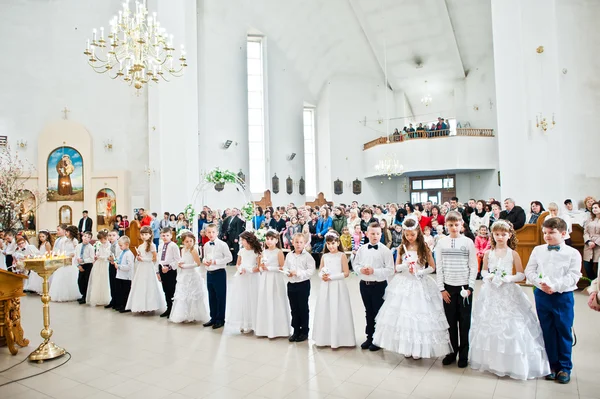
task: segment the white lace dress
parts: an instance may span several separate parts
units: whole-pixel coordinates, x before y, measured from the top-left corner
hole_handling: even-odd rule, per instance
[[[238,253],[238,258],[242,257],[241,263],[237,268],[237,272],[231,283],[231,289],[228,289],[229,297],[226,304],[226,321],[228,330],[235,331],[246,330],[244,331],[254,330],[256,325],[256,321],[260,272],[251,272],[257,265],[257,259],[258,255],[252,251],[241,247]]]
[[[65,254],[73,257],[72,264],[68,266],[64,266],[55,271],[52,276],[52,282],[50,286],[49,293],[52,301],[59,302],[64,302],[78,300],[81,296],[78,285],[78,281],[79,271],[77,265],[77,256],[75,256],[75,248],[79,242],[75,239],[69,239],[66,237],[60,237],[55,241],[55,245],[53,249],[53,253]]]
[[[105,305],[111,303],[111,295],[109,279],[108,260],[111,254],[111,244],[107,241],[104,245],[99,241],[95,248],[95,252],[97,259],[94,263],[90,275],[86,297],[86,303],[92,306]]]
[[[330,253],[323,254],[323,267],[319,272],[320,277],[325,270],[332,280],[326,282],[321,280],[318,297],[316,304],[314,320],[312,328],[312,338],[317,346],[330,346],[331,348],[346,347],[352,347],[356,346],[356,342],[353,317],[349,293],[344,278],[342,267],[342,259],[343,253],[339,252],[334,254]]]
[[[287,295],[287,289],[284,274],[279,271],[279,264],[278,255],[281,249],[270,250],[266,249],[262,255],[263,262],[269,271],[261,271],[259,278],[259,283],[255,335],[258,336],[271,338],[282,337],[288,337],[291,332],[291,323],[289,301]]]
[[[546,353],[541,329],[532,305],[523,291],[515,282],[502,283],[498,286],[495,282],[484,279],[484,283],[473,305],[472,318],[470,333],[470,363],[472,368],[493,373],[499,376],[507,376],[521,380],[532,379],[550,374],[550,368]],[[513,252],[510,248],[503,258],[497,258],[493,249],[488,254],[488,269],[491,273],[496,270],[495,275],[499,277],[503,272],[507,275],[513,275]]]
[[[158,269],[153,260],[153,253],[156,253],[156,246],[151,242],[151,250],[146,252],[146,244],[140,245],[137,249],[137,254],[142,257],[142,261],[136,260],[131,288],[125,309],[134,312],[146,312],[157,311],[164,312],[167,308],[166,300],[162,286],[157,277],[156,273]]]
[[[199,268],[190,252],[184,248],[182,251],[182,257],[183,265],[177,269],[177,281],[175,293],[173,299],[172,309],[168,320],[175,323],[200,321],[201,322],[207,322],[210,318],[207,307],[205,283]],[[198,249],[195,245],[192,250],[198,253]]]
[[[376,324],[373,339],[374,344],[387,350],[404,355],[425,358],[440,357],[452,352],[448,331],[449,326],[444,312],[442,296],[435,281],[428,275],[417,276],[409,272],[408,268],[411,264],[418,270],[425,270],[422,265],[416,263],[418,258],[416,251],[406,251],[402,256],[402,264],[396,266],[396,270],[403,270],[395,274],[385,292],[385,301],[376,317]]]

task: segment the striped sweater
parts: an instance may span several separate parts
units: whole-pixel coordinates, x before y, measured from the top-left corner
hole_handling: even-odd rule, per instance
[[[474,288],[477,272],[477,261],[476,250],[473,241],[462,235],[457,238],[452,238],[448,236],[440,239],[436,246],[436,263],[437,283],[440,291],[445,291],[444,285],[459,286],[466,286]]]

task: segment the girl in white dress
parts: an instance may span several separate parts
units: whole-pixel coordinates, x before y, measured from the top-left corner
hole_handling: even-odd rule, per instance
[[[417,220],[411,217],[406,217],[402,225],[403,229],[402,245],[398,248],[398,254],[396,262],[396,273],[385,292],[385,301],[378,313],[373,341],[375,345],[414,359],[438,357],[452,353],[448,330],[449,326],[444,311],[442,297],[435,281],[428,274],[435,272],[435,265],[431,251],[425,242],[424,237]]]
[[[49,292],[52,301],[59,302],[75,301],[81,298],[78,285],[78,281],[79,271],[77,265],[77,258],[75,255],[75,248],[78,244],[78,239],[79,233],[77,227],[62,224],[57,227],[57,238],[54,244],[53,253],[61,255],[73,256],[71,265],[62,267],[55,271],[52,277],[52,281]]]
[[[135,312],[150,312],[155,311],[164,312],[167,308],[166,300],[162,286],[157,275],[157,268],[156,264],[157,256],[157,250],[153,240],[153,233],[151,227],[145,226],[140,229],[140,236],[143,242],[137,249],[138,254],[136,260],[134,276],[132,281],[131,290],[124,310]]]
[[[108,260],[111,254],[111,244],[107,241],[108,232],[106,229],[98,232],[97,237],[99,241],[95,244],[95,260],[94,265],[90,273],[90,278],[88,284],[88,288],[86,298],[87,303],[92,306],[105,305],[109,304],[111,300],[111,295],[109,279],[109,265]]]
[[[233,330],[238,330],[243,333],[249,333],[255,329],[256,323],[258,295],[259,281],[259,268],[262,246],[253,232],[245,231],[240,235],[239,240],[242,248],[239,249],[237,263],[237,272],[234,279],[231,291],[231,300],[227,301],[228,314],[227,318],[228,329]]]
[[[176,290],[173,299],[172,309],[169,318],[170,321],[175,323],[200,321],[201,322],[207,322],[210,318],[205,300],[207,296],[205,290],[206,284],[200,272],[199,267],[201,264],[198,247],[196,245],[196,239],[194,234],[190,232],[181,233],[181,238],[184,246],[181,251],[181,260],[178,265]]]
[[[283,268],[285,260],[284,255],[282,251],[278,232],[269,230],[266,234],[265,244],[266,248],[262,254],[260,269],[261,273],[258,294],[257,313],[255,331],[256,336],[272,338],[281,337],[288,337],[291,333],[291,326],[289,302],[287,296],[287,289],[284,274],[280,272]]]
[[[551,371],[545,349],[542,332],[534,309],[522,289],[515,283],[524,279],[523,269],[519,255],[514,250],[517,242],[514,230],[510,222],[499,220],[492,225],[491,249],[486,252],[483,260],[482,275],[484,284],[473,307],[472,322],[470,333],[470,358],[471,368],[483,371],[489,371],[499,376],[508,376],[515,379],[532,379],[548,375]],[[514,268],[517,274],[512,274]]]
[[[312,330],[312,338],[317,346],[328,346],[332,348],[356,346],[353,317],[348,289],[344,280],[349,274],[348,260],[343,250],[339,236],[334,232],[328,232],[325,236],[325,245],[320,263],[320,275],[321,281],[318,298],[316,304],[314,320]]]
[[[39,254],[43,256],[52,251],[52,243],[50,233],[42,229],[38,234],[39,250]],[[29,272],[28,286],[28,290],[36,293],[41,295],[43,292],[43,280],[34,270]]]

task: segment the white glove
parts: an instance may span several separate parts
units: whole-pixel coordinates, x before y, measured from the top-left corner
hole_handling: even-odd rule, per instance
[[[404,272],[409,270],[409,269],[408,265],[402,264],[397,264],[395,268],[396,272]]]
[[[504,282],[502,277],[495,275],[493,275],[493,277],[491,281],[492,283],[493,284],[498,287],[502,285]]]
[[[496,276],[492,273],[489,273],[488,270],[482,270],[481,274],[483,278],[484,282],[489,282]]]
[[[524,280],[525,276],[524,273],[518,272],[514,275],[508,275],[502,278],[503,282],[507,283],[514,282],[519,282],[523,280]]]
[[[416,275],[419,276],[421,276],[433,273],[433,269],[434,268],[428,267],[424,269],[422,269],[417,271]]]

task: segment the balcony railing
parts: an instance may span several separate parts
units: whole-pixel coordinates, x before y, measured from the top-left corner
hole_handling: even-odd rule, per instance
[[[364,144],[363,149],[366,150],[378,145],[396,143],[414,140],[425,139],[434,139],[452,137],[450,134],[450,130],[438,130],[434,131],[426,131],[404,132],[401,134],[392,134],[387,137],[383,136]],[[480,137],[494,137],[494,133],[493,129],[457,128],[455,136]]]

